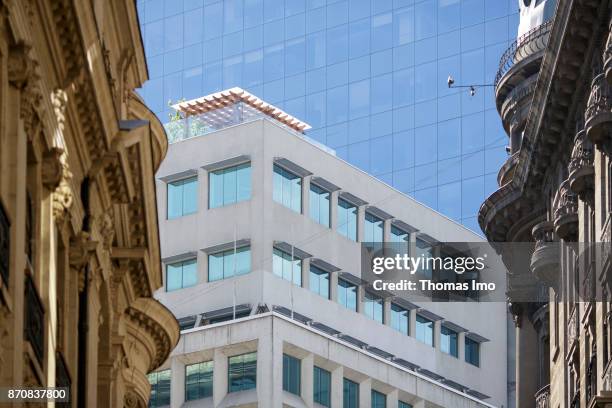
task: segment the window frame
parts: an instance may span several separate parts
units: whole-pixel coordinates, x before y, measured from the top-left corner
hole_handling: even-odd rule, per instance
[[[364,293],[364,301],[363,314],[369,318],[379,323],[384,324],[385,318],[385,313],[384,298],[380,296],[370,292],[366,290]],[[378,309],[377,311],[376,305],[380,305],[380,321],[377,317]],[[371,315],[368,309],[372,308],[371,309]]]
[[[236,277],[245,275],[250,273],[252,269],[252,262],[251,245],[243,245],[238,247],[230,249],[208,253],[207,256],[207,282],[215,282],[233,278]],[[237,255],[248,251],[248,269],[244,272],[237,273],[227,274],[225,272],[225,257],[230,254],[234,256],[238,256]],[[211,279],[211,258],[220,254],[222,255],[222,261],[221,261],[223,270],[222,273],[222,277],[214,279]],[[236,272],[238,272],[238,268],[236,268]],[[238,264],[236,261],[236,266]]]
[[[359,394],[359,383],[351,380],[343,376],[343,408],[359,408],[359,401],[360,403]],[[355,397],[354,401],[351,401],[350,394],[348,399],[346,395],[351,393],[351,387],[354,387]],[[352,405],[351,402],[355,402]]]
[[[384,242],[384,220],[381,218],[367,211],[366,210],[364,218],[364,232],[363,241],[372,244],[379,244]],[[378,227],[380,230],[380,240],[375,240],[376,230]]]
[[[331,408],[331,395],[332,391],[331,376],[331,372],[320,367],[315,365],[313,368],[313,402],[314,402],[324,407]],[[324,396],[325,396],[324,391],[321,390],[321,385],[324,380],[327,387],[327,396],[326,400],[323,400]]]
[[[435,327],[435,323],[434,321],[423,316],[417,313],[416,318],[415,338],[419,341],[432,347],[435,347],[435,341],[434,337]],[[431,343],[425,340],[421,337],[421,333],[420,327],[426,323],[425,322],[431,323],[431,336],[429,336],[431,339]],[[419,319],[424,320],[424,322],[419,320]]]
[[[291,254],[283,250],[273,246],[273,266],[272,268],[274,275],[299,287],[302,287],[303,281],[302,277],[303,265],[302,259],[296,255],[294,250],[293,259],[291,259]],[[291,274],[291,279],[287,279],[285,275],[285,268],[286,262],[290,262],[292,270],[287,271]],[[281,267],[280,274],[277,268],[278,268],[277,261],[280,257]]]
[[[194,401],[199,399],[208,398],[213,396],[213,386],[214,364],[213,360],[209,360],[185,365],[185,401]],[[202,371],[198,371],[198,380],[194,383],[197,387],[198,398],[190,398],[188,390],[189,386],[188,378],[188,374],[187,372],[189,367],[198,366],[199,369],[203,364],[210,365],[210,370],[205,372],[205,374],[210,374],[210,379],[207,378],[203,380],[199,377],[202,375]],[[202,395],[202,383],[209,383],[210,395]],[[204,388],[208,390],[208,387]]]
[[[329,300],[331,297],[331,273],[311,264],[309,271],[309,287],[310,291],[324,298]],[[321,293],[321,279],[326,279],[319,277],[326,275],[327,287],[327,292],[325,295]],[[313,275],[317,276],[316,280],[318,288],[318,290],[314,290],[313,286],[313,282],[316,279],[313,279]],[[315,269],[315,271],[312,270]]]
[[[197,213],[199,205],[198,201],[199,190],[198,175],[194,175],[192,176],[186,177],[175,180],[169,181],[166,184],[166,219],[169,220],[177,219],[179,218]],[[172,216],[170,214],[170,186],[177,187],[176,184],[180,184],[181,190],[181,210],[180,215]],[[185,190],[184,185],[191,182],[195,182],[195,203],[194,210],[189,212],[185,212]]]
[[[197,257],[190,258],[173,262],[165,263],[165,292],[172,292],[183,289],[195,286],[199,283],[198,274],[198,266]],[[181,271],[181,284],[179,288],[169,289],[168,284],[170,281],[168,277],[169,273],[169,267],[176,267],[180,264]],[[184,268],[187,263],[191,264],[195,264],[195,283],[185,286],[184,282],[185,274]]]
[[[358,286],[352,283],[347,280],[340,278],[338,278],[337,286],[337,292],[338,294],[336,302],[341,305],[347,309],[357,312],[358,308],[358,303],[359,291]],[[341,288],[346,291],[349,287],[355,288],[355,303],[354,308],[348,306],[348,296],[345,296],[347,302],[343,304],[340,300],[340,295],[339,295]],[[342,283],[346,283],[346,286],[343,286]]]
[[[411,311],[395,303],[391,302],[390,307],[390,326],[397,331],[406,335],[410,335],[410,317]],[[396,315],[405,313],[406,323],[405,331],[399,327],[401,322],[401,318],[397,318],[400,319],[399,323],[394,325],[395,321],[394,317],[398,316]],[[394,308],[400,309],[402,310],[394,310]]]
[[[169,406],[171,399],[171,391],[172,377],[170,368],[165,370],[156,371],[147,375],[147,378],[151,387],[150,397],[149,402],[149,407],[160,407]],[[163,374],[168,376],[167,400],[166,404],[166,398],[160,401],[157,400],[160,399],[159,394],[158,386],[160,381],[159,376]],[[155,377],[155,383],[151,382],[153,377]]]
[[[347,200],[340,198],[338,198],[336,206],[337,206],[337,218],[336,231],[341,235],[350,240],[354,242],[358,242],[359,236],[359,206],[356,205]],[[351,223],[348,217],[349,215],[354,216],[355,224],[354,239],[352,236],[350,229]],[[340,219],[340,213],[345,211],[347,221],[343,224],[341,224]]]
[[[301,360],[298,358],[285,353],[283,353],[283,391],[285,391],[295,395],[300,396],[301,392]],[[292,380],[296,380],[292,376],[291,370],[297,369],[292,375],[297,377],[297,384],[295,389],[293,389],[292,385]],[[289,365],[293,364],[293,366]]]
[[[458,358],[458,350],[459,346],[458,341],[459,333],[443,325],[442,324],[440,332],[440,350],[444,353],[456,358]],[[448,349],[444,349],[446,348],[445,342],[445,338],[449,339]],[[455,347],[453,353],[453,338]]]
[[[331,192],[321,187],[315,183],[310,182],[309,191],[309,215],[308,213],[310,219],[327,228],[331,228]],[[327,201],[327,211],[326,222],[321,222],[321,208],[322,210],[321,201]],[[313,213],[313,200],[316,200],[317,206],[317,217]],[[319,192],[313,191],[313,188],[321,191]],[[326,194],[327,198],[321,198]]]
[[[273,201],[297,213],[302,214],[303,212],[302,192],[303,186],[303,177],[290,170],[287,169],[276,163],[273,163]],[[285,201],[285,186],[287,182],[292,186],[289,192],[289,206]],[[295,191],[295,187],[292,183],[293,180],[298,180],[297,185],[299,188],[299,194],[295,194],[297,197],[294,196]],[[278,192],[276,184],[278,179],[277,177],[281,177],[280,192]],[[298,199],[299,210],[294,200]],[[293,176],[293,178],[288,178],[287,175]],[[279,193],[281,197],[277,197]]]
[[[481,361],[480,352],[480,343],[468,337],[465,337],[464,344],[464,359],[467,363],[480,368],[480,359]],[[475,345],[475,355],[476,357],[475,361],[470,357],[472,353],[468,352],[469,348],[468,343]]]
[[[231,205],[250,200],[252,196],[252,170],[251,161],[231,165],[230,166],[212,169],[208,171],[208,209],[220,208]],[[225,174],[231,172],[235,173],[234,200],[225,201]],[[222,194],[221,204],[217,205],[213,205],[213,184],[212,180],[214,175],[219,176],[220,171],[222,179],[221,184]],[[239,198],[240,186],[238,175],[238,172],[244,169],[248,169],[248,192],[247,196],[243,198]]]
[[[228,373],[227,371],[228,385],[227,391],[229,395],[229,393],[245,391],[257,388],[257,352],[256,351],[252,352],[244,353],[238,355],[228,356]],[[240,368],[239,366],[241,376],[239,377],[240,381],[244,381],[244,378],[248,369],[252,369],[250,367],[246,366],[245,357],[254,356],[255,356],[254,377],[254,382],[252,385],[248,384],[246,386],[242,383],[238,389],[234,389],[232,383],[232,367],[232,359],[236,359],[240,358],[242,360],[237,364],[240,364]]]
[[[371,389],[371,407],[374,408],[386,408],[387,404],[387,395],[381,392],[374,389]],[[382,398],[382,401],[379,401],[378,402],[378,398]],[[380,404],[382,402],[382,407]]]

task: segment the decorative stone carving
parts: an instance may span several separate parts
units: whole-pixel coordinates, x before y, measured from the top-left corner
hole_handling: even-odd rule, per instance
[[[611,86],[612,84],[612,19],[609,24],[609,31],[608,35],[607,40],[603,54],[603,67],[606,79]]]
[[[588,138],[598,147],[605,151],[609,151],[609,133],[612,129],[612,94],[611,89],[603,73],[598,73],[593,79],[585,113],[585,126]]]
[[[51,102],[52,104],[60,133],[63,133],[65,121],[65,112],[67,104],[67,95],[65,91],[61,89],[57,89],[51,93]]]
[[[594,156],[593,145],[590,140],[586,137],[586,130],[580,129],[576,134],[570,160],[568,167],[569,175],[568,179],[571,190],[577,194],[581,199],[585,200],[589,194],[593,189],[594,181],[594,173],[593,160]]]
[[[95,248],[97,242],[91,241],[89,232],[81,231],[77,236],[72,238],[70,242],[69,261],[71,268],[77,272],[79,277],[79,292],[83,290],[85,286],[84,272],[84,268],[91,256],[91,255]]]
[[[102,212],[96,219],[96,226],[101,237],[103,246],[106,250],[110,249],[114,240],[115,232],[113,215],[114,215],[113,207],[111,207],[106,211]]]
[[[73,201],[73,194],[70,182],[73,176],[68,167],[66,156],[65,154],[61,154],[59,158],[59,164],[61,167],[61,172],[60,179],[54,192],[52,197],[53,213],[54,218],[57,223],[63,222],[65,213],[71,208]]]
[[[554,238],[554,224],[550,221],[544,221],[535,225],[532,231],[532,235],[535,241],[535,246],[531,261],[531,269],[536,278],[546,285],[551,286],[555,286],[558,280],[559,268],[559,247]]]
[[[62,179],[63,173],[62,156],[64,153],[64,149],[57,147],[52,147],[51,149],[44,153],[41,165],[41,173],[43,185],[50,190],[53,191],[58,187]]]
[[[35,67],[35,62],[30,58],[29,54],[31,47],[23,42],[20,42],[9,49],[9,57],[7,63],[7,71],[9,82],[14,86],[22,90],[30,79],[31,80],[34,75]]]
[[[578,199],[576,194],[570,189],[569,180],[565,180],[560,186],[554,201],[553,210],[555,231],[558,237],[567,241],[576,239],[578,230]]]

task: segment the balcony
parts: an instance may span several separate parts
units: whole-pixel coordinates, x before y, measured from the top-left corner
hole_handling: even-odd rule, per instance
[[[591,86],[591,92],[589,96],[585,113],[585,126],[588,138],[596,145],[601,145],[607,142],[609,132],[612,130],[612,94],[610,90],[610,86],[607,81],[604,74],[602,73],[594,77]]]
[[[586,136],[586,131],[583,129],[576,134],[569,164],[568,166],[569,174],[568,178],[571,190],[577,194],[582,198],[586,196],[588,192],[593,190],[594,182],[594,169],[593,164],[594,152],[592,143]]]
[[[607,80],[610,85],[612,85],[612,29],[608,35],[607,41],[603,55],[603,70],[605,74]]]
[[[544,221],[535,225],[532,231],[532,235],[535,241],[535,247],[531,259],[530,267],[532,272],[540,282],[548,286],[555,286],[557,282],[559,274],[559,246],[555,239],[554,224],[550,221]]]
[[[565,180],[560,186],[554,201],[553,207],[554,223],[555,231],[558,237],[567,241],[573,241],[577,238],[578,226],[578,200],[577,196],[570,188],[569,180]]]
[[[550,21],[534,28],[514,41],[501,57],[500,62],[494,83],[496,90],[496,94],[499,108],[506,98],[506,95],[525,80],[538,72],[542,57],[547,46],[552,23]]]
[[[25,291],[25,311],[24,334],[25,340],[29,342],[40,366],[43,367],[44,347],[44,308],[36,290],[32,277],[28,274],[26,278]]]
[[[536,392],[535,396],[536,408],[549,408],[550,402],[550,385],[546,385]]]
[[[498,184],[500,187],[506,184],[511,181],[515,171],[519,156],[519,152],[517,152],[508,157],[508,158],[504,164],[503,164],[498,173],[497,180]]]

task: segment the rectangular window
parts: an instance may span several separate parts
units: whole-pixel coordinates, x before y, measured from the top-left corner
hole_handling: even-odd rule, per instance
[[[434,343],[433,342],[434,322],[419,315],[416,315],[416,338],[420,341],[433,347]]]
[[[205,362],[202,362],[185,366],[185,400],[188,401],[211,397],[213,394],[213,361],[209,361]]]
[[[273,194],[273,200],[296,212],[301,213],[301,197],[302,199],[301,191],[302,179],[297,175],[286,170],[278,165],[274,165]]]
[[[386,395],[377,391],[373,390],[371,392],[371,407],[374,408],[386,408]]]
[[[330,193],[327,191],[313,184],[310,185],[309,202],[309,208],[310,218],[322,225],[329,228],[330,212]]]
[[[455,357],[458,357],[458,333],[444,326],[441,327],[440,347],[441,351],[445,353],[449,354]]]
[[[413,408],[413,406],[412,405],[402,401],[398,401],[398,408]]]
[[[151,393],[149,403],[149,407],[160,407],[170,405],[170,392],[171,372],[170,369],[152,373],[147,376],[150,384],[151,384]]]
[[[167,184],[167,218],[172,219],[176,218],[197,212],[197,176],[185,179],[176,181]]]
[[[310,267],[310,290],[327,299],[329,299],[330,293],[329,288],[330,274],[312,265]]]
[[[349,239],[357,242],[357,218],[358,210],[356,206],[342,199],[338,199],[337,212],[338,221],[337,224],[337,231],[342,235]]]
[[[357,286],[342,279],[338,279],[338,303],[342,305],[348,309],[355,311],[357,310]]]
[[[466,337],[465,340],[465,361],[469,363],[478,367],[480,362],[479,353],[479,343],[471,339]]]
[[[432,246],[425,241],[417,238],[416,241],[416,256],[419,257],[421,256],[425,258],[429,258],[433,256],[433,251]],[[421,273],[427,278],[432,278],[432,270],[429,261],[425,266],[425,267],[421,269]]]
[[[250,245],[221,252],[210,254],[208,257],[208,281],[211,282],[242,275],[249,273],[251,269],[251,256]]]
[[[292,282],[297,286],[301,286],[302,280],[302,261],[294,255],[292,260],[292,255],[276,248],[273,248],[273,272],[278,276],[288,281]]]
[[[166,291],[170,292],[171,291],[192,286],[194,286],[197,282],[197,263],[196,259],[187,260],[166,265]]]
[[[254,352],[235,356],[229,357],[228,380],[228,393],[242,391],[256,388],[257,355],[258,353]]]
[[[325,407],[331,407],[330,399],[331,401],[331,376],[330,372],[314,365],[313,392],[313,396],[314,402],[319,404]]]
[[[300,395],[301,379],[301,361],[294,357],[283,353],[283,390],[291,393],[296,395]]]
[[[359,384],[348,379],[344,377],[343,382],[343,408],[359,408]]]
[[[209,174],[209,208],[216,208],[242,201],[250,200],[251,196],[251,163],[245,163],[240,165],[212,171]]]
[[[391,306],[391,327],[399,331],[404,334],[408,335],[409,331],[409,312],[408,310],[397,305],[392,303]]]
[[[383,324],[384,316],[384,302],[382,298],[376,295],[366,292],[364,298],[364,311],[365,315],[378,322]]]
[[[394,243],[406,243],[410,241],[409,234],[406,232],[392,225],[391,229],[390,240]]]
[[[371,243],[383,243],[383,220],[373,215],[366,212],[365,216],[364,235],[364,242]]]

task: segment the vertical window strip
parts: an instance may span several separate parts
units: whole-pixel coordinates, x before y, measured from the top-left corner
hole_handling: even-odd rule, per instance
[[[240,165],[209,172],[209,208],[215,208],[224,206],[251,199],[251,163],[245,163]]]
[[[193,286],[197,283],[197,259],[192,259],[166,265],[166,291],[172,291]]]
[[[337,212],[338,219],[337,226],[337,230],[340,234],[353,241],[357,241],[357,222],[358,210],[356,206],[343,199],[338,199]]]
[[[228,370],[228,393],[242,391],[256,388],[257,353],[248,353],[240,355],[229,357],[228,362],[229,365]]]
[[[246,274],[251,271],[251,253],[250,246],[244,246],[238,248],[211,254],[208,255],[208,281],[211,282],[225,279]]]
[[[198,363],[185,366],[185,400],[188,401],[211,397],[213,392],[213,362],[210,361]]]
[[[276,248],[273,248],[273,273],[287,281],[293,282],[297,287],[302,285],[302,260],[294,255],[292,260],[292,255]]]
[[[302,209],[301,200],[301,194],[302,178],[275,164],[273,170],[274,170],[273,189],[273,199],[284,206],[291,209],[296,212],[301,213]]]
[[[173,182],[167,184],[167,218],[172,219],[198,212],[197,211],[197,176]]]
[[[330,193],[314,184],[310,184],[309,199],[309,208],[310,218],[322,225],[329,228],[330,222]]]

